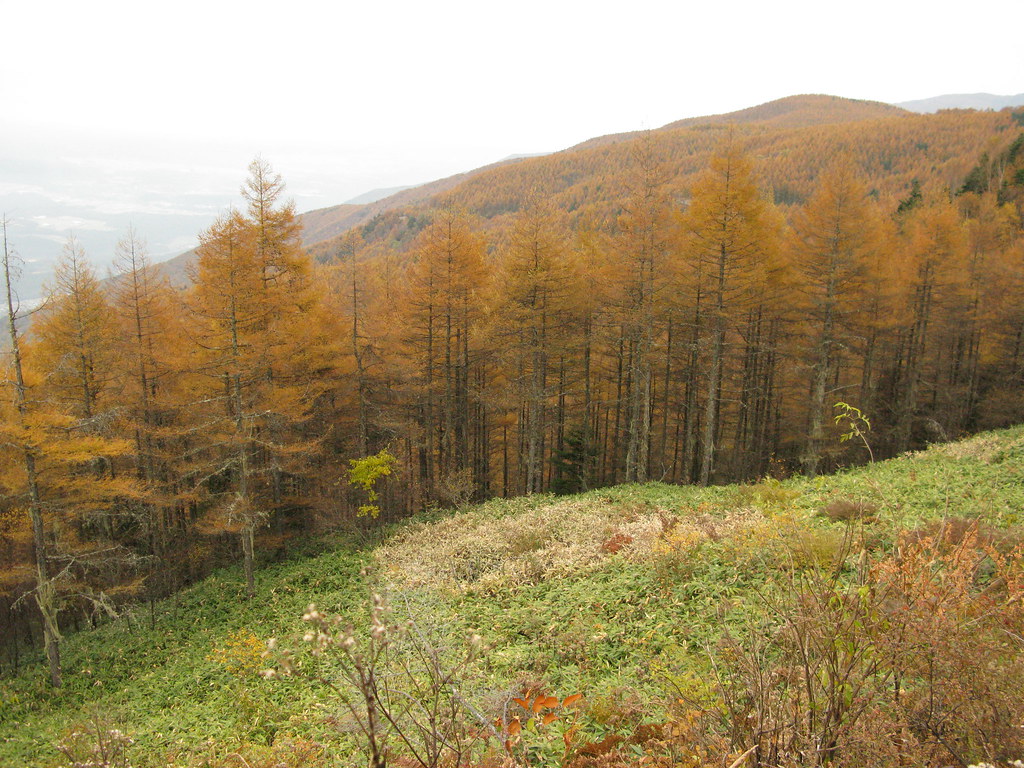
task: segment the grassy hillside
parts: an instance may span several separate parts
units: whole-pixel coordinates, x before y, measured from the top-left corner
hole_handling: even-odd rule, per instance
[[[357,765],[358,723],[329,686],[311,679],[318,675],[338,683],[343,649],[329,644],[323,656],[311,657],[299,637],[312,626],[301,619],[308,603],[356,623],[358,642],[366,646],[367,596],[370,585],[386,597],[386,622],[404,626],[388,651],[392,664],[405,650],[432,649],[439,664],[460,667],[456,682],[467,707],[511,733],[512,699],[529,690],[564,697],[582,693],[580,705],[554,709],[561,719],[514,736],[510,747],[517,762],[538,765],[613,765],[648,754],[652,764],[710,764],[732,753],[725,730],[706,736],[729,709],[720,684],[731,657],[723,639],[775,620],[773,605],[785,616],[786,590],[840,564],[840,572],[853,573],[858,558],[881,561],[890,554],[902,530],[935,530],[934,521],[978,517],[988,538],[1006,552],[1019,540],[1024,504],[1024,426],[829,476],[723,487],[620,486],[569,497],[538,496],[493,502],[397,527],[372,546],[357,547],[350,537],[319,542],[259,571],[257,598],[245,601],[240,569],[225,570],[149,610],[141,607],[96,630],[73,635],[65,641],[66,688],[48,690],[44,665],[38,662],[0,679],[0,766],[62,766],[58,742],[82,756],[98,740],[114,752],[123,742],[133,765]],[[300,674],[266,679],[258,673],[272,663],[260,655],[269,637],[294,650]],[[479,633],[483,652],[462,664],[465,638]],[[497,760],[500,738],[489,747]],[[390,680],[404,680],[393,665]]]

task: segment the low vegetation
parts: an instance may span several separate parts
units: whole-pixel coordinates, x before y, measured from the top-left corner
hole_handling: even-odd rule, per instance
[[[44,659],[0,679],[0,764],[35,766],[152,766],[209,767],[388,766],[877,766],[1009,764],[1024,757],[1024,527],[1024,428],[1018,427],[828,476],[709,488],[652,484],[618,486],[567,497],[536,495],[442,513],[384,531],[380,545],[360,548],[345,538],[325,539],[255,573],[255,597],[248,600],[242,568],[223,571],[172,598],[64,639],[65,687],[50,688]]]

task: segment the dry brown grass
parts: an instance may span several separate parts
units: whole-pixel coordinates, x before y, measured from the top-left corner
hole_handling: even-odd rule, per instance
[[[959,460],[972,459],[986,463],[991,463],[999,456],[1024,450],[1024,435],[1010,441],[1005,433],[984,433],[958,442],[954,442],[931,446],[927,451],[922,451],[912,455],[916,458],[923,459],[928,457],[941,456]]]
[[[457,592],[505,590],[547,579],[581,574],[598,567],[608,557],[617,556],[635,559],[681,555],[703,542],[743,536],[750,528],[764,524],[764,514],[753,508],[744,508],[724,513],[701,510],[669,510],[651,506],[623,506],[591,497],[559,499],[522,513],[496,518],[474,509],[438,522],[411,527],[375,552],[379,565],[392,583],[408,586],[429,586]]]

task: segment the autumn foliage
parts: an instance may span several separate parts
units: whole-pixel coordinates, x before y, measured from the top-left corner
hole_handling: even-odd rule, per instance
[[[26,595],[41,595],[54,644],[69,617],[97,618],[122,601],[166,595],[223,562],[239,561],[253,595],[260,561],[278,556],[292,536],[333,526],[370,526],[429,508],[558,489],[581,490],[624,482],[723,483],[798,472],[813,475],[1024,419],[1024,240],[1021,219],[1024,153],[1017,114],[955,113],[932,116],[879,115],[863,122],[678,126],[492,169],[431,202],[381,216],[319,250],[322,265],[301,248],[300,224],[269,164],[257,159],[243,188],[245,210],[225,212],[201,237],[190,289],[174,292],[150,268],[141,239],[132,232],[119,249],[119,277],[103,287],[72,240],[47,301],[25,336],[13,303],[9,320],[25,375],[5,385],[0,545],[6,598],[27,621]],[[387,451],[389,469],[360,491],[349,486],[350,470]],[[868,417],[871,429],[848,441],[834,418],[837,401]]]

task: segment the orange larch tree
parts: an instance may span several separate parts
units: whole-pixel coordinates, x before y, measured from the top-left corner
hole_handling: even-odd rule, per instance
[[[793,246],[795,265],[799,273],[797,287],[803,318],[798,335],[803,342],[800,355],[810,374],[806,443],[802,460],[805,473],[813,477],[818,473],[826,436],[826,426],[834,399],[847,399],[838,386],[840,361],[856,344],[859,316],[870,257],[878,246],[871,220],[867,192],[850,158],[839,158],[823,176],[811,197],[795,216]]]
[[[198,475],[213,505],[207,522],[210,531],[225,530],[239,535],[248,594],[254,593],[254,552],[256,531],[314,480],[316,454],[326,425],[319,410],[333,364],[333,328],[323,307],[323,296],[312,280],[312,263],[300,247],[292,205],[275,205],[283,185],[262,161],[255,161],[243,192],[250,202],[249,217],[234,210],[224,215],[202,236],[189,306],[196,320],[197,366],[203,379],[202,398],[195,403],[196,420],[204,437],[206,470]]]
[[[545,458],[556,446],[558,421],[551,419],[551,404],[562,395],[554,376],[566,354],[567,334],[572,320],[571,299],[574,292],[574,275],[570,268],[566,236],[547,209],[535,204],[520,212],[512,226],[507,245],[499,254],[489,319],[489,333],[495,365],[505,372],[503,388],[509,396],[506,408],[515,413],[522,449],[519,464],[522,470],[519,490],[527,494],[545,490]]]
[[[474,341],[483,312],[482,296],[486,290],[483,240],[471,230],[463,213],[447,207],[419,236],[406,280],[401,335],[411,398],[407,400],[414,413],[412,421],[416,424],[417,462],[423,500],[431,500],[459,488],[460,492],[481,492],[488,481],[477,461],[470,462],[471,416],[479,405],[477,376],[481,353]],[[486,426],[473,424],[475,438],[486,443]]]
[[[58,270],[58,284],[68,292],[52,295],[33,344],[27,344],[19,326],[19,310],[12,284],[12,256],[7,246],[5,226],[3,259],[6,293],[6,314],[10,353],[0,405],[4,417],[0,423],[0,448],[6,456],[0,464],[0,493],[17,508],[25,511],[31,528],[34,581],[32,592],[41,615],[52,686],[62,685],[60,650],[62,609],[71,602],[87,601],[97,608],[113,611],[108,593],[124,587],[125,564],[135,560],[118,540],[125,501],[139,496],[133,478],[116,475],[114,459],[128,451],[128,444],[112,434],[103,379],[95,368],[107,375],[106,339],[100,337],[107,309],[79,247],[70,246]]]
[[[704,485],[711,481],[719,437],[723,386],[725,382],[728,335],[750,307],[758,289],[757,279],[777,248],[778,222],[757,186],[750,160],[742,151],[734,137],[730,136],[719,148],[706,171],[694,185],[683,225],[688,235],[686,259],[688,268],[701,274],[706,281],[703,293],[707,369],[703,414],[700,467],[697,480]]]
[[[611,293],[619,311],[619,320],[623,333],[626,374],[626,413],[625,426],[626,446],[624,465],[626,482],[642,482],[648,479],[652,408],[652,372],[654,353],[663,317],[667,288],[670,284],[669,237],[670,208],[665,189],[666,173],[648,140],[637,149],[636,165],[630,191],[618,220],[618,236],[615,243],[616,257],[621,270],[617,275],[617,290]]]

